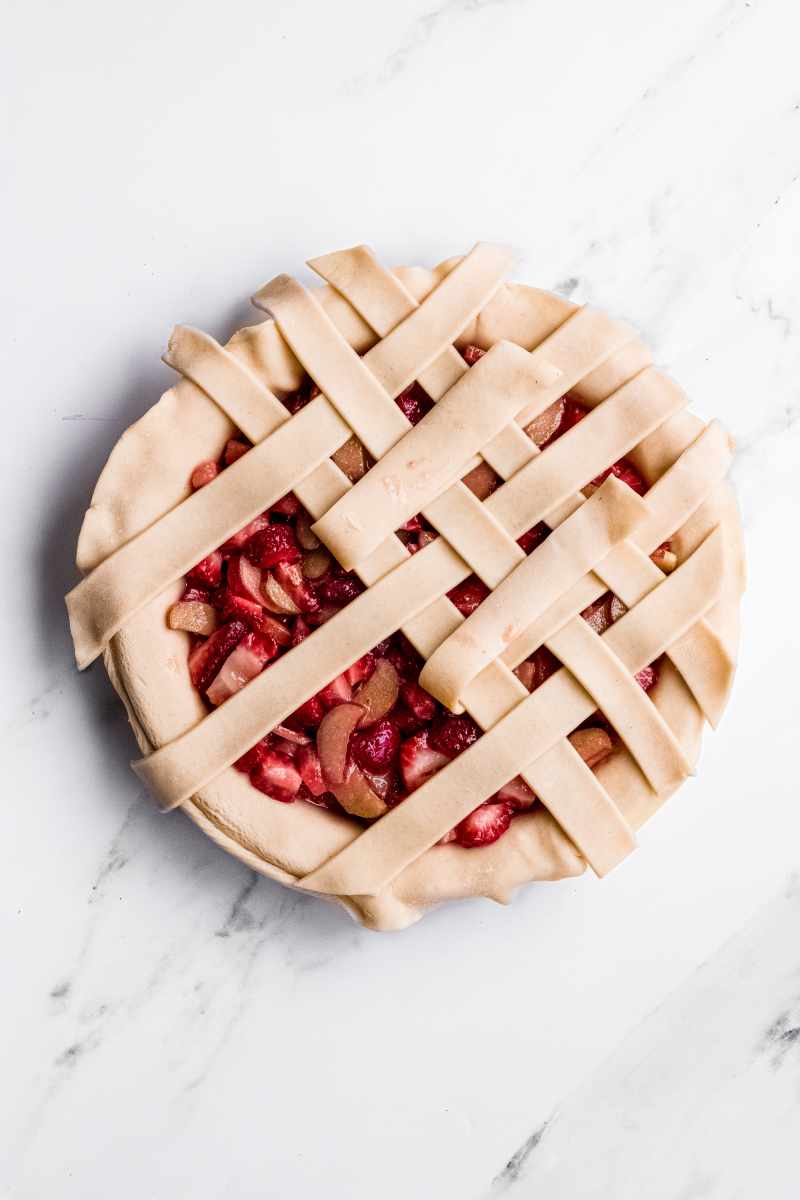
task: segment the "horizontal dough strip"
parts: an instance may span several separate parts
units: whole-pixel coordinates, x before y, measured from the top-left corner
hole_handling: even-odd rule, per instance
[[[555,746],[594,711],[594,701],[566,668],[561,668],[481,738],[336,855],[300,881],[302,888],[338,895],[374,895],[514,775]],[[684,564],[602,636],[631,675],[662,653],[666,645],[697,621],[715,603],[722,585],[724,554],[721,530],[716,529]]]
[[[113,635],[132,616],[267,507],[277,501],[341,445],[343,430],[341,419],[326,405],[311,404],[226,470],[210,484],[197,491],[102,562],[65,597],[79,666],[85,668],[98,656]]]
[[[429,658],[420,676],[421,685],[443,703],[452,708],[457,704],[470,682],[514,640],[576,584],[621,541],[630,535],[647,513],[647,504],[626,485],[610,476],[599,490],[498,584],[492,593]]]

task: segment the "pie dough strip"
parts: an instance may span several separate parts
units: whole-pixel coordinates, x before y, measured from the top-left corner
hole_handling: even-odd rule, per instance
[[[548,640],[547,646],[593,698],[597,705],[628,749],[657,795],[673,790],[693,772],[681,746],[657,708],[612,651],[607,640],[597,635],[582,618],[576,617]]]
[[[611,476],[597,492],[500,582],[492,593],[429,658],[420,675],[420,684],[436,698],[452,709],[474,678],[591,569],[605,558],[616,544],[631,534],[635,527],[647,514],[647,505],[631,488]]]
[[[155,796],[164,811],[176,807],[202,788],[338,674],[439,596],[448,585],[446,578],[430,559],[425,563],[420,554],[409,558],[404,570],[390,572],[286,654],[273,661],[268,668],[178,738],[131,765]]]
[[[299,882],[304,889],[338,895],[374,895],[519,771],[522,759],[531,764],[557,744],[594,712],[595,702],[567,669],[560,669],[472,745],[355,840]],[[634,674],[663,652],[667,643],[693,625],[716,601],[721,590],[724,567],[724,548],[721,530],[717,527],[687,561],[603,635],[628,672]]]
[[[309,260],[308,265],[340,293],[384,341],[394,327],[418,307],[417,302],[393,273],[381,265],[368,247],[360,246]],[[551,333],[537,349],[548,343],[548,357],[564,371],[563,392],[595,368],[587,367],[579,374],[574,373],[575,360],[596,359],[594,366],[608,360],[618,350],[637,338],[631,327],[610,318],[599,310],[583,309],[575,312],[555,331],[562,335],[553,342]],[[539,450],[520,428],[532,418],[523,414],[481,451],[481,455],[505,480],[519,469]],[[437,401],[467,368],[459,352],[449,345],[431,366],[416,374],[417,379],[432,399]]]
[[[376,464],[312,528],[347,570],[367,558],[391,533],[424,508],[433,516],[438,501],[456,484],[481,446],[488,442],[524,408],[534,405],[540,412],[549,405],[558,389],[561,372],[551,367],[545,357],[508,343],[499,343],[461,378],[424,418],[386,451]]]
[[[584,839],[587,823],[593,826],[591,867],[600,878],[606,875],[637,847],[637,840],[633,830],[620,812],[594,772],[589,768],[567,738],[562,738],[521,773],[523,777],[575,845]]]
[[[663,581],[662,571],[649,559],[649,554],[697,511],[711,489],[725,477],[732,455],[730,439],[722,426],[716,421],[710,423],[646,493],[647,514],[628,540],[620,544],[592,573],[568,591],[503,652],[503,660],[512,668],[529,656],[569,619],[578,614],[609,588],[630,608]],[[668,648],[668,653],[709,722],[714,726],[723,710],[736,666],[718,635],[703,618]]]
[[[67,595],[66,601],[78,665],[82,670],[98,656],[115,633],[137,612],[257,515],[280,498],[342,443],[343,423],[328,405],[312,403],[205,487],[198,490],[103,561]]]

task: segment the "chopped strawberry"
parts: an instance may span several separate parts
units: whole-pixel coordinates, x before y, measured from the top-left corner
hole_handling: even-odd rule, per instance
[[[304,784],[308,789],[312,796],[317,797],[321,796],[328,790],[323,778],[318,754],[314,745],[307,745],[299,748],[297,755],[294,761]]]
[[[207,689],[207,697],[210,703],[217,706],[223,703],[241,689],[261,672],[268,661],[277,654],[277,644],[257,633],[249,632],[241,641],[225,661],[214,679]]]
[[[229,440],[226,445],[224,453],[224,461],[227,466],[231,465],[249,450],[251,446],[239,439],[234,438]]]
[[[281,588],[290,598],[299,610],[305,613],[315,613],[319,611],[320,605],[315,592],[304,578],[298,563],[280,562],[274,567],[274,575]]]
[[[497,793],[495,799],[509,804],[514,811],[522,811],[530,808],[536,800],[535,794],[526,782],[519,776],[515,776],[502,787]]]
[[[415,532],[421,530],[423,527],[421,518],[419,514],[417,514],[409,519],[401,528],[403,531],[410,532]]]
[[[342,673],[317,694],[318,698],[327,710],[341,703],[349,703],[352,698],[352,690],[346,674]]]
[[[637,673],[635,677],[641,688],[647,693],[658,681],[659,676],[657,666],[654,664],[650,664]]]
[[[244,546],[243,554],[253,563],[260,568],[273,567],[280,563],[297,563],[303,556],[292,527],[285,524],[274,524],[262,529],[251,537]]]
[[[430,399],[420,385],[417,382],[413,383],[396,397],[395,402],[410,423],[415,426],[432,407]]]
[[[323,600],[337,606],[344,606],[354,599],[363,592],[364,588],[357,576],[351,572],[347,572],[324,580],[320,586],[320,595]]]
[[[486,802],[478,807],[456,827],[456,840],[462,847],[469,848],[481,847],[493,843],[508,830],[513,812],[510,804],[503,802]]]
[[[647,490],[648,486],[636,468],[624,457],[591,481],[594,486],[599,486],[612,474],[630,487],[642,496]]]
[[[610,626],[613,622],[611,609],[612,601],[612,593],[608,592],[587,607],[580,615],[598,635],[602,635]]]
[[[430,747],[428,730],[423,730],[402,743],[400,750],[400,768],[407,792],[412,792],[429,780],[436,772],[449,763],[448,756]]]
[[[292,493],[289,493],[271,506],[271,512],[291,518],[297,516],[302,506],[296,496]]]
[[[302,616],[298,616],[294,621],[292,629],[291,640],[292,647],[296,647],[310,635],[311,629]]]
[[[407,680],[402,683],[400,689],[400,695],[403,702],[417,720],[426,723],[432,720],[436,712],[436,702],[424,688],[413,680]]]
[[[222,551],[229,552],[240,549],[257,533],[267,528],[270,523],[268,514],[261,513],[249,522],[223,544]]]
[[[469,344],[461,350],[461,354],[468,366],[472,366],[488,352],[473,344]]]
[[[432,748],[452,758],[456,756],[475,742],[480,734],[480,730],[472,718],[465,714],[457,716],[453,715],[444,716],[431,727],[429,735],[429,742]]]
[[[192,585],[187,585],[181,597],[181,601],[188,602],[192,602],[211,603],[211,594],[207,589]]]
[[[214,551],[189,570],[186,577],[193,583],[209,588],[216,588],[220,584],[222,573],[222,554],[218,551]]]
[[[251,770],[250,780],[254,787],[275,799],[285,803],[291,803],[295,798],[302,782],[300,773],[292,759],[283,753],[273,750],[268,750],[259,763]]]
[[[534,690],[559,669],[559,662],[546,647],[540,646],[529,659],[522,663],[516,668],[515,673],[530,691]]]
[[[466,617],[472,614],[476,609],[489,594],[489,589],[477,576],[471,575],[446,594],[458,610]]]
[[[367,653],[349,668],[345,672],[348,681],[352,687],[368,678],[373,672],[375,665],[375,659],[371,653]]]
[[[208,638],[193,649],[189,656],[189,669],[192,682],[199,691],[205,691],[218,673],[222,665],[246,634],[248,630],[241,621],[235,620],[223,626]]]
[[[420,674],[423,664],[422,659],[408,640],[401,634],[396,634],[388,648],[380,652],[380,656],[388,658],[402,679],[416,678]]]
[[[558,431],[559,435],[566,432],[588,415],[588,409],[574,398],[568,395],[565,398],[565,406],[560,426]]]
[[[236,594],[229,589],[225,589],[219,596],[219,609],[224,619],[239,618],[257,631],[263,612],[262,606],[254,601]]]
[[[232,765],[241,772],[248,774],[264,757],[272,745],[269,734],[258,742],[249,750],[237,760]]]
[[[354,736],[351,745],[353,755],[357,763],[367,771],[382,773],[388,770],[398,754],[400,747],[400,735],[396,724],[388,719],[383,719],[372,725],[369,729]]]
[[[534,549],[547,537],[550,532],[548,528],[543,522],[539,522],[521,536],[517,541],[518,544],[527,555]]]
[[[219,475],[219,467],[216,461],[210,460],[199,464],[194,469],[191,476],[191,485],[194,490],[198,490],[213,481]]]
[[[318,726],[324,715],[324,709],[321,701],[318,696],[313,696],[298,708],[292,715],[291,719],[300,725],[307,728],[312,728]]]

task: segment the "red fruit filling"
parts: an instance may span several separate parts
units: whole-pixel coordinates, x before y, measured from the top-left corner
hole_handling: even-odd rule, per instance
[[[452,715],[418,684],[423,661],[404,636],[398,632],[383,641],[309,699],[234,764],[258,790],[284,804],[301,800],[370,820],[399,803],[476,742],[482,732],[469,715]],[[313,520],[291,492],[251,521],[188,572],[185,592],[168,616],[170,626],[190,634],[189,672],[194,685],[210,705],[220,705],[264,670],[273,659],[313,635],[315,628],[357,597],[365,588],[356,574],[342,570],[312,531]],[[517,775],[441,839],[469,849],[490,845],[506,832],[514,818],[537,803],[532,789]],[[525,430],[541,449],[570,431],[589,411],[569,395],[547,408]],[[575,749],[593,769],[614,753],[616,741],[599,712],[569,737]],[[536,689],[561,667],[557,659],[542,645],[514,671],[529,692]],[[228,441],[220,460],[199,463],[191,475],[192,488],[204,487],[251,448],[241,435]],[[625,606],[609,591],[580,614],[600,636],[626,612]],[[447,596],[466,619],[488,595],[490,589],[473,574],[450,591]],[[397,405],[412,424],[422,420],[433,404],[419,384],[413,383],[396,398]],[[422,549],[438,535],[419,514],[396,533],[412,554]],[[340,467],[355,482],[368,468],[370,459],[354,437],[335,456]],[[647,483],[632,463],[622,458],[590,483],[596,487],[612,473],[641,495]],[[483,500],[502,482],[484,462],[463,481]],[[540,521],[517,540],[528,555],[549,535],[549,528]],[[285,403],[293,413],[320,394],[308,383]],[[667,541],[654,552],[653,559],[663,570],[672,570],[678,561]],[[658,683],[658,664],[650,664],[635,676],[645,692]],[[461,353],[470,367],[486,352],[469,345]]]

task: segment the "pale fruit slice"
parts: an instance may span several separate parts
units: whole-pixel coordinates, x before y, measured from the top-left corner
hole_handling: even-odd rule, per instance
[[[399,694],[400,682],[397,671],[389,660],[381,658],[377,662],[371,675],[359,688],[354,695],[354,701],[363,708],[364,713],[361,719],[361,726],[373,724],[389,713],[396,703]]]
[[[260,602],[272,611],[278,613],[295,615],[301,612],[299,608],[284,589],[280,585],[271,572],[266,571],[263,576],[261,587]]]
[[[559,430],[565,409],[565,401],[562,397],[547,408],[525,427],[526,434],[539,446],[544,445]]]
[[[323,776],[332,790],[344,782],[347,771],[347,765],[350,737],[360,722],[364,712],[362,706],[351,703],[344,703],[337,705],[328,712],[322,720],[317,732],[317,745]]]
[[[569,740],[575,749],[590,768],[594,769],[613,754],[613,744],[610,737],[606,731],[600,728],[589,728],[576,731],[569,735]]]
[[[234,555],[229,559],[228,570],[228,586],[233,593],[263,606],[264,600],[262,589],[262,570],[242,555]]]
[[[197,601],[182,601],[172,605],[169,611],[168,618],[169,627],[176,630],[181,630],[204,636],[209,636],[217,629],[217,614],[212,605]]]
[[[352,815],[366,819],[374,819],[382,815],[388,810],[388,806],[372,788],[363,773],[357,766],[353,765],[348,771],[345,780],[331,788],[338,801],[346,811]]]
[[[208,689],[207,696],[210,703],[218,706],[243,687],[260,673],[269,658],[265,640],[254,634],[250,634],[241,642],[226,660],[218,674]]]

